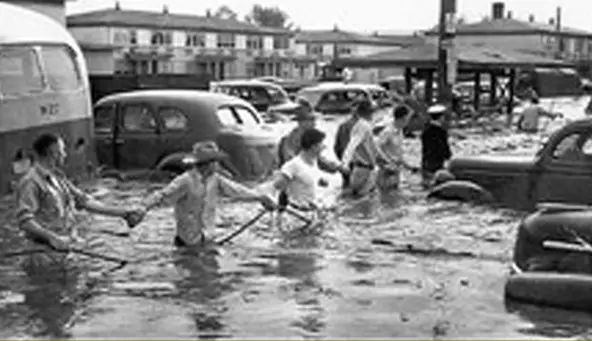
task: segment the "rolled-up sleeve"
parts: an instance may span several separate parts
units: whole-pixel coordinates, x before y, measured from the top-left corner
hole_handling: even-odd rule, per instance
[[[39,189],[36,183],[30,179],[26,179],[19,183],[17,194],[17,203],[16,216],[17,222],[20,227],[29,220],[34,219],[38,211],[40,206],[39,201]]]
[[[187,185],[188,179],[188,175],[185,173],[175,178],[173,181],[172,181],[164,188],[153,193],[143,200],[143,205],[150,207],[154,206],[161,203],[163,201],[173,201],[177,200],[183,196],[186,192]]]

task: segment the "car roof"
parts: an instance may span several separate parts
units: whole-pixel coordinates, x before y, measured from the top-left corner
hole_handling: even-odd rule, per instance
[[[236,104],[252,108],[249,103],[237,97],[224,94],[207,91],[197,90],[180,90],[158,89],[152,90],[137,90],[113,94],[107,96],[99,100],[96,104],[96,106],[109,104],[113,102],[133,100],[134,101],[169,100],[173,99],[178,100],[187,104],[195,104],[210,108],[215,109],[223,105],[229,105]]]
[[[380,86],[375,84],[361,83],[354,83],[332,82],[325,82],[312,86],[303,88],[302,91],[321,91],[344,90],[384,90],[384,88]]]

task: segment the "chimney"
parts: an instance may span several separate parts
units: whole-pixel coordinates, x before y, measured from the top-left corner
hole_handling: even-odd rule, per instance
[[[116,11],[120,11],[121,9],[120,3],[121,2],[117,1],[115,3],[115,9]]]
[[[551,26],[555,26],[555,18],[549,18],[549,20],[548,24]]]
[[[556,12],[556,29],[557,31],[561,31],[561,27],[562,23],[561,21],[562,17],[561,11],[561,7],[557,7]]]
[[[207,18],[211,18],[212,16],[211,10],[209,9],[207,9],[206,12],[206,16]]]
[[[512,19],[513,15],[513,12],[512,11],[508,11],[507,14],[507,19]]]
[[[334,24],[333,31],[334,32],[338,32],[339,30],[338,26],[336,25],[338,24]]]
[[[502,2],[494,2],[492,5],[492,20],[494,20],[503,19],[505,10],[505,4]]]
[[[169,10],[168,5],[163,5],[163,11],[162,9],[163,14],[169,14]]]
[[[535,18],[534,14],[530,14],[528,18],[528,20],[530,23],[534,23],[535,19]]]

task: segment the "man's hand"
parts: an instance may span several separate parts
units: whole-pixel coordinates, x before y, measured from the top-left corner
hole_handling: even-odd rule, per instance
[[[264,207],[264,208],[270,211],[276,210],[277,209],[277,205],[274,199],[267,195],[262,195],[259,197],[259,201]]]
[[[124,218],[129,228],[132,229],[142,222],[147,212],[146,208],[142,207],[137,207],[139,208],[134,208],[129,210],[125,213]]]
[[[52,237],[49,241],[50,246],[54,249],[58,251],[68,251],[71,247],[71,239],[68,237],[58,236],[54,236],[56,237]]]

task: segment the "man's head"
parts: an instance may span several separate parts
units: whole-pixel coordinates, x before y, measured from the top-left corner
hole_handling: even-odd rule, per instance
[[[445,114],[447,110],[446,106],[445,106],[441,104],[437,104],[428,108],[427,112],[430,119],[432,121],[440,122],[443,121]]]
[[[56,167],[62,167],[64,166],[67,155],[65,142],[63,140],[60,136],[53,134],[43,134],[36,139],[33,144],[33,148],[36,154],[40,161],[47,163],[51,166]]]
[[[356,109],[356,113],[359,117],[367,119],[371,118],[374,111],[374,110],[373,106],[371,102],[367,100],[362,100],[357,103]]]
[[[403,128],[407,125],[408,121],[409,112],[409,108],[407,106],[401,105],[396,107],[393,110],[393,122],[396,128],[402,129]]]
[[[213,174],[217,171],[219,162],[227,157],[227,156],[224,152],[220,151],[216,143],[212,141],[202,141],[194,144],[193,149],[193,158],[192,162],[196,168],[203,176],[207,177]]]
[[[323,142],[326,134],[315,128],[309,128],[304,131],[302,135],[300,140],[301,148],[304,152],[310,153],[316,156],[320,155],[320,154],[324,148]]]
[[[296,117],[294,118],[298,123],[298,125],[304,129],[313,128],[315,127],[317,117],[314,112],[312,105],[306,100],[302,98],[297,99],[298,108],[296,113]]]

